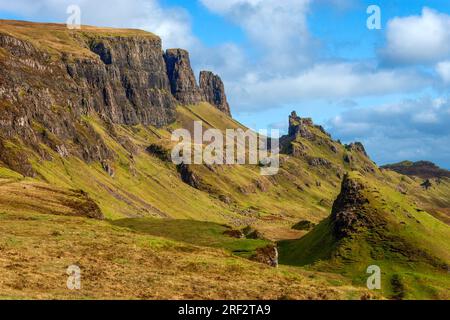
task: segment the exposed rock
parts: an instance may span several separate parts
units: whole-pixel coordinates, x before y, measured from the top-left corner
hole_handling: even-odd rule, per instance
[[[158,126],[166,125],[175,119],[175,101],[170,93],[170,88],[164,60],[161,51],[161,39],[142,37],[128,37],[124,38],[110,37],[95,37],[90,39],[88,44],[91,50],[100,57],[101,63],[97,61],[86,59],[73,62],[67,62],[67,72],[80,88],[85,88],[85,92],[80,92],[81,104],[88,109],[93,109],[103,116],[109,119],[114,123],[133,125],[138,124],[150,124]]]
[[[65,158],[69,156],[69,153],[66,147],[64,146],[66,145],[61,145],[56,147],[57,149],[58,154],[62,157]]]
[[[339,239],[343,238],[349,235],[359,227],[368,225],[368,216],[364,214],[366,211],[364,207],[369,201],[363,194],[364,186],[355,180],[351,179],[346,175],[342,183],[341,193],[339,195],[333,205],[332,213],[331,217],[333,222],[334,235]]]
[[[171,151],[168,149],[159,144],[151,144],[146,150],[148,153],[158,158],[163,161],[167,162],[171,161]]]
[[[331,144],[330,149],[333,153],[338,153],[338,148],[337,150],[336,146],[332,145]]]
[[[219,200],[224,203],[229,205],[232,204],[233,201],[229,196],[225,195],[219,195]]]
[[[278,250],[276,246],[274,245],[269,245],[269,246],[262,248],[257,249],[256,254],[250,258],[252,259],[251,260],[268,265],[272,267],[278,267]]]
[[[345,154],[343,158],[344,162],[350,164],[352,161],[352,157],[350,155],[346,154]]]
[[[315,137],[314,134],[308,129],[314,125],[312,119],[308,118],[302,118],[298,117],[295,111],[293,112],[292,112],[289,118],[289,131],[288,135],[291,137],[295,138],[296,137],[300,137],[304,138],[308,140],[314,140]]]
[[[230,237],[240,239],[246,238],[245,237],[242,231],[233,229],[229,229],[231,230],[226,230],[223,234]]]
[[[170,92],[170,87],[159,38],[144,36],[115,37],[86,32],[76,40],[80,47],[76,49],[87,53],[75,57],[70,53],[66,52],[50,57],[47,51],[36,47],[30,42],[10,35],[0,34],[0,49],[7,53],[0,61],[0,122],[0,134],[3,140],[19,139],[20,149],[27,146],[48,161],[51,157],[43,146],[47,146],[63,157],[70,155],[88,162],[114,159],[114,154],[106,145],[90,124],[81,116],[94,112],[107,122],[130,125],[140,124],[160,126],[169,124],[175,120],[175,109],[176,101]],[[14,161],[11,155],[0,154],[0,160],[13,169],[27,176],[35,174],[24,161],[26,157],[16,157]],[[64,140],[74,142],[69,144],[63,144]],[[67,36],[77,37],[76,33]]]
[[[254,182],[258,190],[260,190],[262,192],[268,192],[270,188],[271,184],[270,183],[267,179],[263,178],[260,178],[254,181]]]
[[[311,166],[317,167],[321,166],[325,167],[329,167],[331,166],[331,162],[326,159],[322,158],[309,158],[308,160],[308,164]]]
[[[312,229],[317,225],[307,220],[304,220],[299,222],[292,227],[292,229],[297,230],[304,231],[308,231]]]
[[[190,166],[183,163],[179,165],[178,164],[177,168],[183,182],[189,185],[194,188],[199,189],[200,187],[200,182],[196,174],[191,170]]]
[[[203,96],[203,100],[217,107],[221,111],[230,116],[231,116],[230,106],[229,106],[225,92],[224,85],[220,77],[216,75],[209,71],[202,71],[200,74],[200,78],[199,82],[201,91]]]
[[[307,155],[308,147],[303,144],[299,143],[294,143],[296,144],[290,144],[290,150],[288,150],[288,153],[292,154],[295,157],[299,158],[304,157]]]
[[[166,62],[167,72],[169,78],[171,90],[172,93],[179,102],[183,104],[198,104],[202,99],[202,94],[196,82],[195,76],[191,67],[189,54],[186,50],[178,49],[168,49],[164,56]]]
[[[254,228],[250,226],[248,226],[242,230],[243,233],[247,239],[257,239],[264,240],[265,238],[263,234],[261,232]]]
[[[111,165],[109,161],[105,160],[104,159],[101,163],[104,170],[110,177],[114,177],[115,175],[115,171],[113,167]]]
[[[345,148],[349,151],[353,151],[358,153],[362,153],[364,156],[368,157],[367,153],[364,146],[361,142],[356,142],[345,146]]]

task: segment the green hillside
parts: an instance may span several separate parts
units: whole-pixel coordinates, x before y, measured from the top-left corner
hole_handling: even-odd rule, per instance
[[[319,224],[315,229],[299,240],[280,242],[281,263],[306,267],[311,270],[318,270],[338,273],[352,279],[355,285],[364,285],[367,278],[366,270],[369,265],[378,265],[382,271],[382,293],[387,298],[428,299],[449,299],[449,290],[448,266],[450,262],[450,245],[449,241],[450,231],[447,225],[423,211],[419,211],[407,201],[406,197],[375,180],[364,177],[358,173],[353,173],[343,181],[343,189],[336,202],[331,216]]]

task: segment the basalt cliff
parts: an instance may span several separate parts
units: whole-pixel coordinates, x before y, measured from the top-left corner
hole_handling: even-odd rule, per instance
[[[13,169],[31,177],[35,174],[25,155],[19,150],[11,150],[12,146],[3,142],[7,140],[14,141],[19,139],[44,159],[49,159],[46,147],[65,157],[73,155],[88,161],[107,161],[113,158],[111,151],[83,117],[95,113],[106,123],[121,125],[150,125],[162,127],[175,121],[176,106],[208,102],[229,115],[230,111],[221,79],[210,72],[201,71],[199,86],[192,70],[188,52],[180,49],[170,49],[163,53],[160,38],[150,33],[136,30],[122,30],[116,33],[111,30],[86,27],[79,31],[70,31],[61,25],[51,24],[39,25],[10,21],[0,21],[0,110],[0,160]],[[39,28],[45,38],[41,39],[33,37],[33,28]]]

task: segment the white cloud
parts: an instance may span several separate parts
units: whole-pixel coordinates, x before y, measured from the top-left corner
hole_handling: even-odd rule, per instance
[[[445,84],[449,84],[450,82],[450,61],[444,61],[437,64],[436,69],[437,73],[438,73],[442,80]]]
[[[307,24],[307,14],[311,0],[226,0],[222,1],[212,0],[200,0],[210,11],[224,16],[230,19],[244,30],[255,46],[261,50],[262,62],[267,68],[267,72],[274,73],[284,73],[303,67],[312,62],[312,53],[316,45],[316,41],[310,35]]]
[[[435,63],[443,60],[450,55],[450,16],[433,10],[428,8],[423,8],[421,16],[398,17],[393,19],[388,22],[387,31],[387,44],[386,48],[382,50],[382,55],[388,62],[398,64],[424,64]]]
[[[343,113],[330,120],[328,124],[329,129],[335,137],[340,138],[347,142],[359,140],[364,142],[370,154],[378,162],[397,162],[403,160],[429,160],[434,161],[450,169],[450,128],[448,124],[450,120],[450,99],[425,97],[417,99],[404,101],[397,103],[365,108],[354,109]]]
[[[253,73],[231,86],[232,91],[231,100],[238,102],[245,108],[265,108],[277,106],[281,104],[295,103],[310,99],[350,99],[360,97],[394,94],[400,92],[418,91],[430,83],[429,79],[416,72],[404,69],[398,70],[380,70],[356,63],[329,63],[315,65],[309,69],[291,76],[265,78],[261,75]]]
[[[26,19],[33,19],[55,21],[65,23],[68,16],[66,12],[67,7],[72,4],[80,6],[82,15],[82,24],[113,27],[134,28],[142,29],[158,34],[163,40],[164,47],[181,47],[189,49],[196,46],[199,41],[192,35],[190,18],[188,12],[183,9],[178,7],[164,8],[160,5],[158,0],[98,0],[94,1],[82,0],[39,0],[35,1],[25,0],[0,0],[0,11],[4,11],[16,14],[22,16]]]

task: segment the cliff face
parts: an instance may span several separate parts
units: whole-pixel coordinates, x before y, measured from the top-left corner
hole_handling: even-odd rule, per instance
[[[64,25],[48,24],[36,24],[1,20],[0,43],[0,150],[0,161],[17,171],[27,175],[34,175],[24,145],[44,159],[49,159],[45,148],[49,147],[64,157],[71,155],[79,157],[86,161],[106,161],[114,156],[89,124],[82,117],[95,113],[107,123],[130,125],[153,125],[159,127],[171,124],[175,120],[176,104],[195,104],[206,99],[197,84],[189,60],[188,52],[180,49],[173,49],[163,53],[160,38],[149,33],[133,30],[102,29],[87,27],[78,32],[69,31]],[[220,79],[207,84],[213,86],[210,90],[204,85],[205,90],[214,94],[214,88]],[[36,33],[40,36],[36,39],[31,36]]]
[[[203,100],[206,101],[215,106],[221,111],[230,116],[231,116],[230,106],[229,106],[225,92],[224,85],[220,77],[208,71],[202,71],[200,74],[200,88],[202,92],[203,96]]]
[[[187,51],[179,49],[168,49],[164,56],[166,63],[168,76],[170,81],[171,91],[175,98],[182,104],[195,104],[201,101],[202,97],[195,78],[190,62],[189,54]]]
[[[174,120],[175,101],[170,92],[169,80],[166,73],[165,63],[161,53],[161,43],[159,39],[133,37],[125,38],[98,37],[88,40],[88,45],[91,50],[100,57],[100,61],[89,59],[67,63],[67,73],[81,91],[79,105],[88,110],[94,110],[103,117],[110,119],[113,123],[132,125],[140,124],[160,126],[168,124]]]

